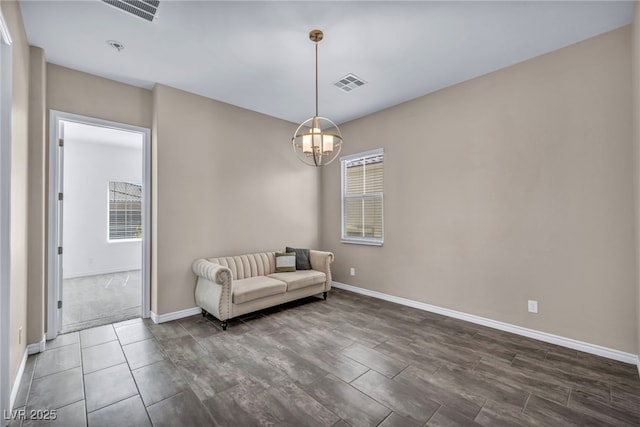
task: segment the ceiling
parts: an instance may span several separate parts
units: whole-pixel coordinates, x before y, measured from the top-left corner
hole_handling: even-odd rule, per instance
[[[307,34],[316,27],[325,31],[325,38],[319,45],[319,114],[342,123],[443,88],[563,47],[632,22],[633,2],[603,1],[470,1],[378,1],[374,2],[352,1],[247,2],[243,1],[160,1],[156,19],[151,22],[132,16],[99,0],[71,1],[20,1],[29,43],[43,48],[49,62],[138,86],[152,88],[156,82],[294,122],[301,122],[314,114],[314,47]],[[349,73],[353,73],[368,83],[349,92],[343,92],[332,84]],[[120,52],[107,44],[107,40],[118,40],[126,47]]]

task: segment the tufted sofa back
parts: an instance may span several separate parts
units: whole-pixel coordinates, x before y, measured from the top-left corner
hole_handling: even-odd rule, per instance
[[[221,265],[230,269],[234,280],[239,280],[252,277],[269,275],[275,273],[275,252],[264,252],[259,253],[237,256],[214,258],[207,259],[211,262]]]

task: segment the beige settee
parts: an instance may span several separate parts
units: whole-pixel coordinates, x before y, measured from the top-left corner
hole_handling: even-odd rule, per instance
[[[222,329],[226,330],[228,320],[241,315],[290,301],[322,293],[325,300],[332,284],[330,266],[333,261],[333,253],[311,250],[310,255],[311,270],[299,270],[291,272],[276,272],[275,252],[268,252],[236,256],[194,260],[192,268],[197,277],[195,295],[196,303],[202,310],[203,315],[210,313],[221,321]]]

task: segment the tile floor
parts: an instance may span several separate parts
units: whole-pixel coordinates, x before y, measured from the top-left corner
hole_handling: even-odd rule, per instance
[[[636,367],[553,345],[344,291],[333,289],[327,302],[315,297],[232,321],[225,333],[211,317],[196,316],[157,325],[147,320],[136,319],[62,335],[48,343],[45,352],[29,357],[16,405],[29,411],[56,409],[57,420],[47,423],[31,419],[13,421],[11,425],[104,426],[335,426],[536,425],[553,426],[576,425],[640,425],[640,383]]]
[[[141,316],[141,302],[142,298],[141,283],[141,270],[135,270],[114,273],[63,279],[63,332],[69,332],[117,322]]]

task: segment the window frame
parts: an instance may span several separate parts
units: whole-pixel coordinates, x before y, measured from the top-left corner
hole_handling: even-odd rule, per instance
[[[142,221],[143,210],[142,205],[142,195],[141,198],[140,207],[141,221],[140,225],[141,231],[141,237],[132,237],[116,238],[112,238],[111,233],[111,183],[124,183],[141,187],[141,193],[144,194],[142,183],[123,180],[108,180],[107,199],[107,239],[108,243],[117,243],[138,242],[142,241],[142,234],[144,231],[142,228],[144,221]]]
[[[350,161],[376,156],[383,156],[382,162],[384,165],[384,149],[380,148],[345,156],[340,158],[341,182],[341,243],[374,246],[383,246],[384,242],[384,234],[385,230],[384,223],[384,169],[383,172],[383,192],[370,195],[360,195],[356,198],[365,198],[368,196],[373,199],[381,199],[381,223],[382,231],[381,238],[345,236],[345,200],[350,197],[345,194],[346,174],[346,163]]]

